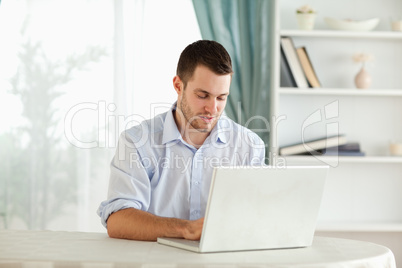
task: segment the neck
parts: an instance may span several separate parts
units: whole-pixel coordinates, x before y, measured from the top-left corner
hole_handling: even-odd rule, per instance
[[[208,132],[201,132],[196,129],[192,128],[191,125],[186,122],[182,122],[185,120],[182,120],[184,117],[180,109],[177,109],[173,111],[174,119],[180,133],[184,141],[198,149],[199,148],[201,147],[210,133]]]

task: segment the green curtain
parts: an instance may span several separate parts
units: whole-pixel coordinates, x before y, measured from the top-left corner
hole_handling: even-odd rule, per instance
[[[269,139],[270,99],[271,77],[271,52],[273,32],[274,6],[273,0],[192,0],[203,39],[216,41],[222,44],[228,51],[232,58],[234,74],[231,86],[231,90],[225,112],[230,118],[256,132],[268,146]]]

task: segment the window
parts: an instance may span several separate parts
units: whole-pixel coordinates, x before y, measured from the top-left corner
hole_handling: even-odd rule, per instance
[[[99,203],[106,198],[110,160],[113,155],[116,136],[127,127],[164,110],[176,97],[172,83],[179,54],[186,45],[201,38],[191,0],[158,1],[77,0],[51,1],[14,0],[1,2],[0,8],[0,87],[0,228],[21,229],[39,229],[85,231],[104,231],[96,212]],[[118,116],[126,118],[119,128],[112,124]]]

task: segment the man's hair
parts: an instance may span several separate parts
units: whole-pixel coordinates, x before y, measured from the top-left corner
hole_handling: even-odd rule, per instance
[[[176,73],[184,83],[184,88],[186,87],[187,83],[193,75],[195,70],[198,65],[203,65],[209,69],[216,74],[220,75],[233,74],[231,58],[229,54],[223,46],[217,42],[209,40],[199,40],[187,46],[182,52],[179,59]]]

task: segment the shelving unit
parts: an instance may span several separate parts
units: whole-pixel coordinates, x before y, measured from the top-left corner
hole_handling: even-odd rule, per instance
[[[331,163],[335,162],[335,161],[343,163],[351,163],[372,164],[402,164],[402,157],[386,156],[337,156],[325,156],[326,162]],[[298,164],[298,163],[313,164],[319,164],[320,161],[313,157],[309,156],[286,156],[284,158],[287,163]]]
[[[315,89],[309,88],[311,89],[287,88],[279,88],[279,94],[283,95],[287,94],[288,95],[326,95],[349,96],[369,96],[398,97],[402,97],[402,89],[364,89],[364,90],[352,88],[347,89],[343,88],[325,88]]]
[[[279,33],[282,36],[304,37],[333,38],[345,38],[370,39],[379,39],[383,40],[388,39],[402,39],[402,32],[382,31],[369,31],[365,32],[347,31],[325,30],[304,31],[302,30],[280,30]]]
[[[392,15],[396,16],[402,7],[393,7],[398,2],[387,0],[373,0],[364,9],[368,17],[373,17],[380,9],[382,22],[376,30],[364,32],[331,30],[321,21],[316,22],[316,29],[311,31],[298,31],[294,15],[295,9],[306,3],[300,0],[275,0],[276,6],[273,66],[274,79],[271,100],[271,113],[274,117],[271,126],[270,154],[273,165],[328,165],[332,167],[329,172],[317,229],[322,234],[330,233],[345,237],[360,234],[359,239],[368,240],[380,237],[385,241],[394,242],[396,237],[401,238],[392,247],[402,253],[402,157],[389,156],[388,145],[391,140],[402,140],[402,32],[392,32],[386,23]],[[315,70],[323,88],[290,88],[280,87],[280,40],[282,36],[292,37],[296,47],[305,46],[311,59]],[[345,134],[349,141],[358,141],[366,155],[362,157],[331,156],[325,157],[301,156],[278,156],[280,146],[292,144],[306,140],[340,133]],[[355,89],[353,80],[360,67],[352,61],[353,54],[362,52],[373,54],[375,62],[369,71],[374,79],[371,89]],[[335,2],[328,0],[315,2],[321,18],[326,16],[343,18],[345,9],[334,9]],[[362,12],[357,1],[338,0],[335,5],[340,7],[354,6],[355,10],[348,8],[348,16],[353,18],[353,13],[361,16]],[[304,123],[313,113],[319,113],[321,121],[304,128]],[[337,116],[326,118],[326,108],[335,103]],[[335,133],[331,132],[330,126],[337,126]]]

